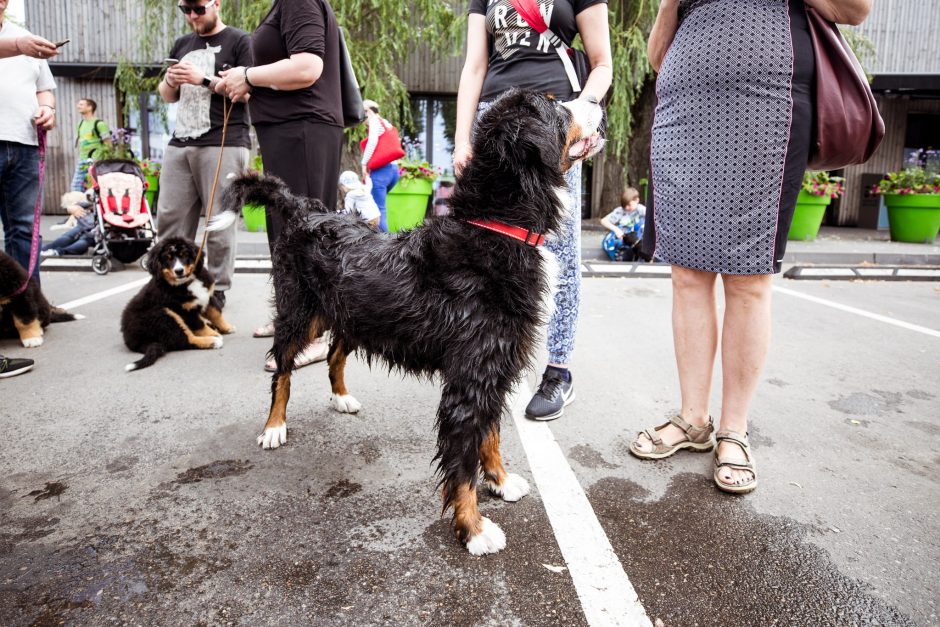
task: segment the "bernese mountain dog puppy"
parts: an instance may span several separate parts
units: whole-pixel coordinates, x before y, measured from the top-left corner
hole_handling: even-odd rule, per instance
[[[163,239],[150,250],[147,265],[151,279],[128,303],[122,314],[121,326],[124,342],[130,350],[144,354],[142,358],[125,366],[126,371],[138,370],[150,366],[169,351],[189,349],[215,349],[223,347],[221,334],[234,333],[234,329],[222,316],[220,304],[213,292],[215,281],[204,265],[202,256],[197,256],[198,248],[193,242],[181,237]]]
[[[26,289],[18,294],[13,295],[27,280],[27,272],[22,266],[6,253],[0,251],[0,337],[18,337],[24,347],[30,348],[42,346],[44,339],[44,330],[50,323],[77,320],[85,317],[50,305],[35,280],[30,278]]]
[[[266,449],[279,447],[287,441],[286,414],[294,356],[326,330],[332,331],[328,360],[332,407],[341,412],[357,413],[361,405],[347,390],[343,374],[347,355],[353,351],[417,376],[440,376],[442,396],[437,413],[437,455],[444,509],[453,508],[453,525],[457,536],[474,556],[497,552],[505,547],[505,533],[478,510],[476,486],[481,472],[489,490],[507,501],[517,501],[530,491],[526,480],[505,470],[499,453],[499,425],[511,389],[533,362],[542,328],[550,316],[557,263],[541,242],[561,225],[567,203],[565,173],[572,164],[596,153],[602,143],[596,133],[603,114],[597,102],[584,99],[562,104],[535,93],[516,90],[499,98],[477,123],[472,158],[458,178],[449,202],[453,215],[430,220],[396,236],[378,233],[361,221],[329,211],[321,202],[291,194],[286,185],[274,177],[244,176],[233,181],[226,191],[223,211],[209,228],[226,228],[244,203],[257,203],[284,215],[286,224],[272,255],[276,311],[273,356],[277,364],[268,419],[257,442]]]

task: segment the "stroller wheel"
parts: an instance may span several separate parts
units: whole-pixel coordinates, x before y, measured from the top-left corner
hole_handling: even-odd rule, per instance
[[[140,268],[146,271],[148,270],[149,253],[145,253],[145,254],[141,256],[138,263],[139,263]]]
[[[99,275],[106,275],[111,269],[112,265],[110,260],[108,257],[101,255],[97,255],[92,258],[92,268],[95,273]]]

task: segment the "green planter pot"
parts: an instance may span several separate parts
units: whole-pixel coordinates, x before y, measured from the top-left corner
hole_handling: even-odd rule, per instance
[[[891,240],[900,242],[931,243],[935,241],[940,230],[940,194],[884,194],[884,200],[887,208]]]
[[[248,204],[242,207],[242,211],[247,231],[260,232],[266,230],[265,206],[261,206]]]
[[[159,176],[145,175],[148,184],[148,188],[145,195],[148,205],[152,213],[156,211],[155,202],[159,185]]]
[[[827,207],[832,199],[828,196],[817,196],[801,190],[798,197],[791,225],[788,234],[788,240],[805,241],[810,241],[815,239],[820,228]]]
[[[402,179],[388,194],[386,199],[387,221],[389,232],[396,232],[414,227],[421,223],[425,217],[429,198],[432,193],[432,186],[431,181],[424,179]]]

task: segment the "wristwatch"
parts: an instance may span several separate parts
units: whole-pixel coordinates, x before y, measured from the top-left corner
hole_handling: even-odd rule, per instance
[[[207,88],[211,88],[211,84],[212,82],[210,78],[211,77],[205,76],[202,80],[202,85],[206,87]]]

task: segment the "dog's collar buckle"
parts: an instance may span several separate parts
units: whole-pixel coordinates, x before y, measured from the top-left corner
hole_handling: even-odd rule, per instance
[[[537,247],[544,244],[545,236],[530,229],[526,229],[510,225],[494,220],[467,220],[468,223],[489,230],[499,233],[518,240],[532,247]]]

